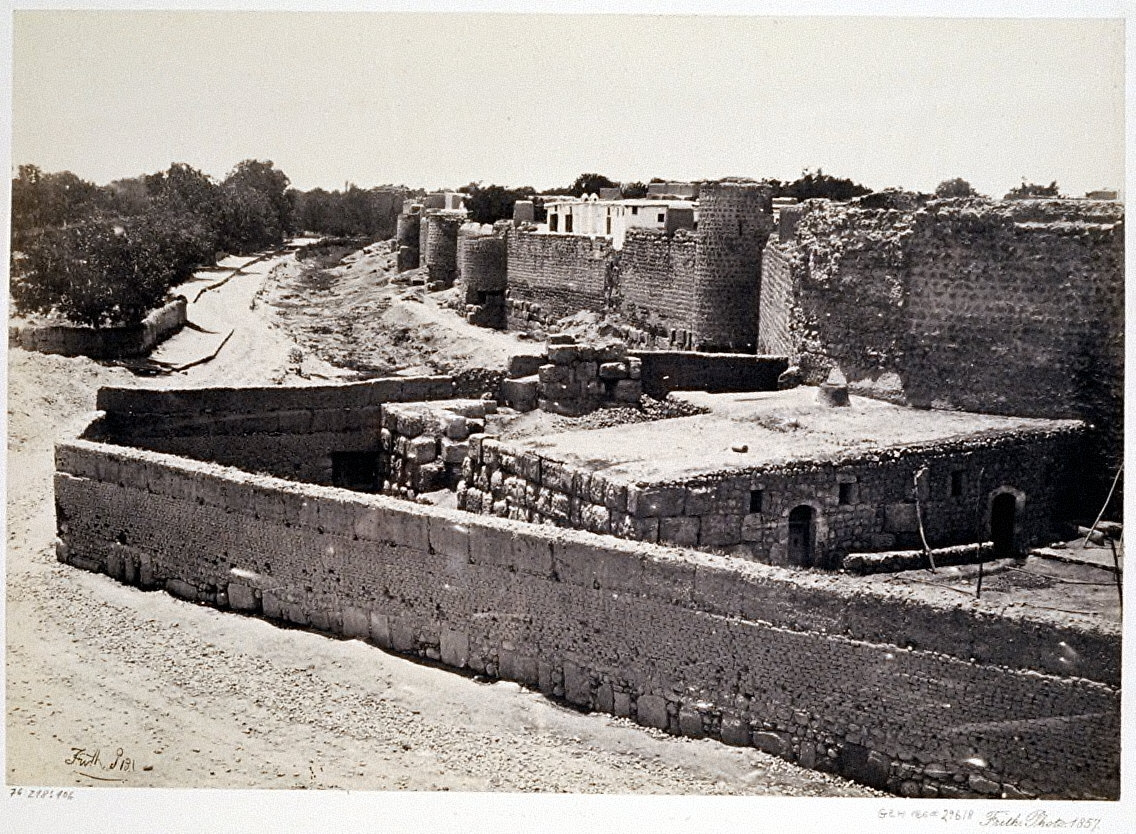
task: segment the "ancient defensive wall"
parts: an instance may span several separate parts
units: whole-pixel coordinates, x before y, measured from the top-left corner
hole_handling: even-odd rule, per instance
[[[333,452],[379,434],[384,402],[415,394],[443,399],[453,387],[435,380],[379,380],[333,393],[332,388],[103,393],[99,405],[107,412],[81,437],[56,447],[56,500],[60,561],[149,589],[161,589],[189,600],[373,642],[380,646],[492,677],[514,680],[578,706],[622,715],[669,732],[758,747],[794,761],[909,796],[1114,797],[1118,796],[1120,627],[1100,617],[1002,606],[942,589],[866,584],[854,577],[790,570],[712,554],[478,515],[260,473],[286,470],[287,443],[306,443],[341,406],[363,421],[308,447],[313,480],[332,477]],[[240,446],[236,431],[183,445],[231,410],[264,419],[251,433],[276,437],[277,463],[266,465],[262,446]]]
[[[873,194],[874,201],[843,204],[815,200],[783,212],[781,230],[765,248],[761,300],[759,351],[787,354],[808,382],[819,382],[834,365],[843,371],[853,391],[915,406],[1089,421],[1098,429],[1093,497],[1100,501],[1120,463],[1123,445],[1123,367],[1124,297],[1123,206],[1117,203],[1076,200],[1030,200],[991,202],[974,198],[918,203],[896,194],[890,204]]]
[[[630,229],[622,251],[616,251],[607,239],[519,230],[509,231],[508,256],[509,327],[526,330],[584,310],[599,313],[619,313],[628,325],[627,339],[645,346],[717,352],[754,352],[756,342],[763,248],[773,228],[770,188],[764,184],[723,182],[702,185],[698,232]]]

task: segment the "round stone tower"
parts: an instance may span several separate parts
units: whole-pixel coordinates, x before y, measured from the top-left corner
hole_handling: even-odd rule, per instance
[[[420,255],[428,270],[430,283],[440,288],[447,288],[453,285],[456,275],[457,247],[458,232],[466,217],[465,211],[433,211],[424,216],[422,223],[426,230],[424,247]]]
[[[696,253],[692,338],[694,350],[730,352],[753,352],[756,345],[762,251],[773,229],[772,188],[764,183],[718,182],[703,184],[699,197],[698,242]]]

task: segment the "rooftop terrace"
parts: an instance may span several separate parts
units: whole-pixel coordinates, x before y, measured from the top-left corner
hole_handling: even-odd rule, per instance
[[[1081,425],[1080,421],[1025,418],[909,408],[853,395],[850,407],[832,408],[816,403],[817,388],[802,387],[786,391],[716,394],[684,392],[671,395],[710,410],[707,414],[586,431],[576,431],[538,437],[511,438],[506,430],[501,440],[553,459],[631,481],[648,482],[675,481],[731,469],[773,466],[800,460],[840,460],[875,451],[1016,433],[1069,430]]]

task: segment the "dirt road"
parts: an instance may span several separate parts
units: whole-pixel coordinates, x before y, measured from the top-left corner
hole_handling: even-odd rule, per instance
[[[257,788],[338,788],[386,791],[508,791],[865,796],[874,792],[838,779],[801,769],[754,750],[670,737],[606,715],[582,715],[510,683],[487,683],[406,660],[357,641],[339,640],[186,603],[162,593],[148,593],[57,563],[53,554],[52,447],[57,438],[73,433],[84,423],[100,384],[140,385],[265,383],[289,377],[291,343],[275,325],[271,309],[249,303],[280,260],[271,258],[216,289],[190,319],[209,330],[236,329],[219,358],[169,379],[136,378],[124,369],[14,350],[9,355],[7,610],[7,777],[10,785]],[[305,357],[306,372],[338,373]]]

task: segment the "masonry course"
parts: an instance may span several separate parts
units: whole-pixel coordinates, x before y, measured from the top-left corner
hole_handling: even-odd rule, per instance
[[[79,440],[58,447],[56,491],[63,561],[146,587],[159,587],[186,598],[374,641],[381,646],[519,682],[586,708],[605,710],[674,732],[752,744],[813,767],[837,771],[897,792],[910,780],[931,796],[982,795],[978,785],[1042,796],[1107,796],[1116,793],[1118,634],[1113,626],[1040,612],[1004,614],[978,600],[962,605],[945,593],[863,588],[846,577],[805,575],[719,557],[475,516],[327,487],[290,482],[144,450]],[[1062,640],[1078,648],[1077,678],[1057,656]]]

